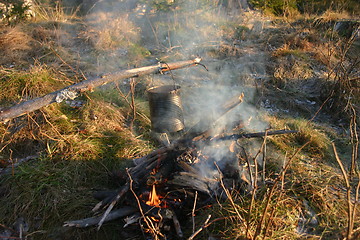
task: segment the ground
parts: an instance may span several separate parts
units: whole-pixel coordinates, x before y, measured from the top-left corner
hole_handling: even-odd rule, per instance
[[[50,105],[0,125],[1,140],[0,145],[0,236],[19,237],[20,233],[30,239],[110,239],[128,236],[121,221],[108,222],[98,231],[93,227],[78,229],[61,227],[65,221],[89,217],[96,202],[91,195],[95,190],[116,189],[120,185],[119,172],[132,165],[131,159],[143,156],[161,145],[152,134],[146,89],[153,86],[177,84],[181,86],[181,94],[184,110],[185,125],[188,129],[204,118],[214,120],[219,104],[244,93],[244,102],[217,122],[217,129],[243,133],[282,129],[298,130],[296,134],[267,137],[266,142],[266,176],[248,195],[235,188],[227,199],[210,209],[199,210],[195,224],[199,228],[209,214],[217,220],[198,235],[200,239],[253,239],[260,237],[271,239],[355,239],[359,234],[359,215],[356,206],[359,188],[358,150],[359,70],[359,16],[347,12],[330,9],[320,14],[284,14],[277,16],[266,14],[257,9],[241,8],[232,1],[227,5],[218,5],[213,1],[190,1],[181,4],[174,1],[153,1],[147,5],[139,0],[126,4],[121,1],[84,1],[82,5],[71,5],[65,1],[54,4],[45,2],[32,6],[36,16],[32,18],[3,22],[0,32],[0,110],[46,94],[83,80],[121,70],[191,59],[200,56],[208,71],[201,66],[186,68],[162,75],[153,74],[133,79],[123,79],[84,93],[76,99]],[[261,148],[262,140],[243,140],[239,142],[252,160]],[[190,227],[184,231],[187,238],[192,234]],[[258,166],[264,166],[261,158]]]

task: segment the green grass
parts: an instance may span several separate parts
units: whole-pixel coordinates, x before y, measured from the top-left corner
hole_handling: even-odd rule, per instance
[[[5,192],[4,196],[0,199],[0,216],[0,222],[5,225],[10,226],[18,218],[22,216],[30,226],[30,231],[34,233],[35,239],[49,239],[51,235],[63,234],[61,227],[63,222],[68,220],[81,219],[91,214],[91,210],[96,203],[92,196],[92,192],[96,189],[116,188],[116,184],[111,181],[109,175],[111,171],[121,168],[129,163],[119,159],[106,158],[94,160],[83,160],[75,161],[53,160],[46,157],[41,158],[24,164],[20,167],[16,169],[14,175],[4,176],[1,179],[1,189]],[[93,236],[94,231],[88,229],[87,231],[68,229],[65,234],[69,238],[86,239]]]
[[[309,121],[305,119],[287,118],[282,118],[270,117],[269,120],[273,129],[281,129],[285,128],[298,131],[298,133],[292,134],[288,134],[283,136],[277,137],[269,137],[271,143],[275,145],[277,149],[279,149],[285,152],[291,151],[294,148],[299,147],[308,142],[310,142],[305,149],[307,154],[311,157],[320,159],[329,158],[331,155],[330,149],[331,145],[331,140],[327,132],[315,123]]]

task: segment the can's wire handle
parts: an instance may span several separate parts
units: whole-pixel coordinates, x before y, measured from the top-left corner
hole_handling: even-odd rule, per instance
[[[169,70],[171,77],[173,81],[174,86],[174,90],[176,90],[176,82],[174,76],[170,67],[165,61],[159,61],[159,65],[162,63],[166,65]],[[161,71],[159,72],[162,74],[163,74]]]

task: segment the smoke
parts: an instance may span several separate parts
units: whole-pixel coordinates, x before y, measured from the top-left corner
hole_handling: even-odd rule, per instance
[[[265,65],[266,55],[252,43],[256,41],[256,34],[260,34],[263,28],[263,21],[257,19],[249,20],[241,9],[235,8],[229,14],[229,9],[214,3],[218,1],[172,1],[168,0],[156,1],[143,1],[104,0],[88,3],[88,13],[87,17],[89,29],[94,33],[91,38],[95,46],[100,53],[97,57],[99,72],[123,66],[130,62],[145,65],[144,59],[152,59],[156,56],[168,62],[173,61],[190,59],[199,56],[203,57],[203,63],[208,67],[209,73],[201,67],[182,70],[177,70],[173,72],[174,79],[168,75],[157,77],[152,84],[174,84],[174,81],[181,86],[181,95],[184,108],[185,124],[188,128],[205,118],[210,122],[216,122],[211,135],[217,135],[242,125],[243,132],[263,131],[268,127],[268,123],[262,120],[258,110],[252,103],[257,101],[255,92],[257,81],[266,75]],[[217,161],[226,159],[229,154],[229,150],[226,144],[221,145],[203,146],[204,152]],[[245,94],[243,103],[220,118],[221,105],[234,97],[239,96]],[[143,47],[151,54],[148,58],[138,57]],[[213,164],[211,168],[201,167],[205,176],[212,172]],[[255,144],[257,150],[260,144]],[[251,39],[248,35],[255,36]],[[199,126],[205,128],[210,126]]]

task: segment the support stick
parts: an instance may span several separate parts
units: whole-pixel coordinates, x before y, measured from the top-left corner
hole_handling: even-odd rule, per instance
[[[132,78],[154,73],[162,73],[168,71],[194,66],[199,64],[202,58],[195,58],[194,60],[190,60],[171,63],[165,64],[160,63],[157,65],[138,68],[128,70],[124,70],[117,72],[103,75],[103,76],[92,78],[64,88],[60,90],[50,93],[42,97],[30,100],[14,106],[7,109],[0,110],[0,122],[6,122],[16,117],[29,113],[56,102],[60,102],[67,99],[72,99],[76,97],[78,93],[80,93],[93,90],[96,87],[112,82],[122,79]]]

